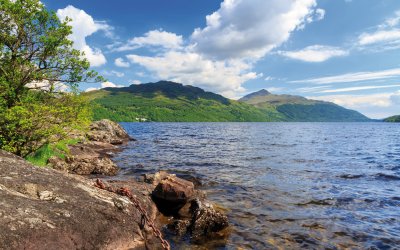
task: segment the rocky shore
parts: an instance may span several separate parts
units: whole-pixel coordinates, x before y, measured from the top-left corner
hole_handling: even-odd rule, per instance
[[[163,228],[171,234],[196,242],[213,237],[229,226],[226,215],[214,208],[201,191],[195,189],[193,183],[162,171],[154,174],[144,176],[142,183],[132,179],[120,179],[109,177],[104,182],[113,190],[123,190],[132,195],[131,200],[126,196],[98,188],[91,177],[113,176],[117,174],[119,169],[110,158],[120,150],[119,146],[132,140],[119,124],[103,120],[92,124],[91,129],[83,138],[82,142],[70,147],[70,153],[65,159],[51,158],[48,163],[53,168],[39,168],[12,154],[0,150],[0,249],[163,249],[161,242],[144,218],[143,211],[146,213],[150,222],[154,222],[157,229]],[[139,203],[142,212],[132,204],[132,199]],[[160,223],[162,217],[164,222]]]

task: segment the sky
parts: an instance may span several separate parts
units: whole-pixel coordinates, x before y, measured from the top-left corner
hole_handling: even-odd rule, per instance
[[[84,51],[93,68],[106,78],[108,82],[82,84],[82,90],[91,90],[106,87],[118,87],[164,80],[169,80],[195,86],[218,93],[226,97],[236,99],[246,94],[265,88],[273,93],[299,95],[318,100],[330,101],[348,108],[357,110],[371,118],[383,118],[400,113],[400,0],[200,0],[115,0],[111,1],[101,0],[92,1],[86,0],[42,0],[44,4],[62,19],[68,16],[72,19],[73,33],[70,38],[74,43],[75,48]]]

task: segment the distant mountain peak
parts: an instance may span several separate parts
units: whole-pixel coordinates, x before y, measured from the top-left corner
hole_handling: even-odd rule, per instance
[[[251,93],[241,98],[240,101],[244,101],[249,100],[256,97],[259,97],[271,95],[272,94],[268,91],[264,89],[261,89],[261,90]]]
[[[262,89],[258,91],[253,93],[254,94],[260,95],[261,96],[266,95],[270,95],[271,94],[268,90],[264,89]]]

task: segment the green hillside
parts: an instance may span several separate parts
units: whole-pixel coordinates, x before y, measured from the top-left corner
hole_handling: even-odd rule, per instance
[[[279,121],[283,120],[283,116],[272,106],[268,108],[261,110],[251,105],[231,100],[211,92],[207,92],[199,88],[166,81],[159,81],[161,82],[136,85],[132,85],[124,88],[107,88],[95,91],[84,93],[84,95],[89,97],[95,107],[94,112],[94,117],[96,120],[106,118],[119,122],[124,121],[128,122],[137,121],[144,118],[148,121],[177,122],[177,121],[186,122],[211,122],[234,121]]]
[[[400,122],[400,115],[395,115],[397,116],[394,116],[384,119],[385,122]]]
[[[369,119],[356,111],[346,109],[333,103],[311,100],[299,96],[283,95],[274,95],[265,90],[259,91],[248,95],[237,101],[228,99],[215,93],[205,91],[200,88],[167,81],[162,81],[154,83],[140,84],[122,88],[107,88],[82,94],[89,97],[94,107],[94,116],[95,120],[106,118],[119,122],[124,121],[128,122],[141,121],[180,122],[212,122],[235,121],[252,121],[256,122],[277,121],[338,121],[369,121]]]
[[[370,121],[370,119],[356,111],[347,109],[333,103],[313,100],[308,99],[300,96],[286,95],[274,95],[265,90],[260,90],[260,91],[250,94],[240,99],[239,101],[252,105],[260,109],[270,109],[272,105],[284,118],[284,120],[289,121],[312,122],[357,122]]]

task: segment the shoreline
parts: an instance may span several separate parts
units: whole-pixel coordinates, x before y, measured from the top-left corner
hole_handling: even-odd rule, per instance
[[[121,126],[110,121],[102,121],[93,124],[91,130],[86,136],[88,140],[69,147],[70,155],[64,159],[54,157],[48,160],[53,169],[35,167],[23,159],[0,150],[0,196],[3,195],[3,203],[26,209],[13,216],[12,211],[4,208],[0,212],[1,231],[8,233],[0,235],[0,246],[8,245],[12,249],[30,247],[34,249],[55,248],[67,249],[82,248],[123,249],[129,248],[136,249],[150,248],[155,249],[168,249],[159,231],[166,226],[170,233],[182,236],[187,235],[197,241],[205,237],[210,237],[228,226],[227,217],[206,201],[204,194],[194,188],[193,183],[179,178],[174,175],[160,172],[146,178],[141,182],[128,178],[118,178],[117,173],[119,169],[112,160],[114,154],[121,151],[121,147],[132,139]],[[106,181],[105,185],[114,191],[125,188],[139,204],[135,207],[127,197],[95,187],[93,177],[97,177]],[[159,211],[179,205],[178,210],[166,215]],[[143,223],[143,211],[147,214],[149,224],[156,223],[153,227],[147,223]],[[101,237],[96,234],[95,229],[102,232]],[[62,241],[55,235],[64,235]],[[162,223],[166,218],[169,223]],[[65,211],[60,215],[57,211]],[[138,205],[143,210],[138,210]]]

